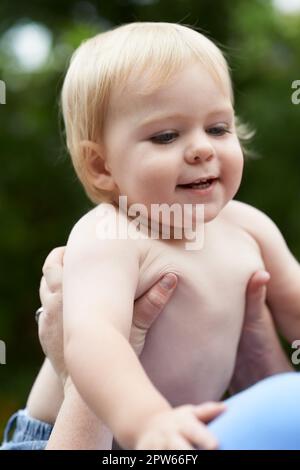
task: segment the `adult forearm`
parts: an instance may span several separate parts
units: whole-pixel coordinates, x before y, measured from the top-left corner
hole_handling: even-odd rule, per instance
[[[230,385],[229,391],[231,395],[233,395],[248,388],[258,382],[266,378],[279,373],[289,372],[294,370],[294,369],[284,354],[282,350],[276,350],[272,356],[268,358],[264,358],[259,367],[255,360],[246,367],[241,374],[237,374],[233,379]],[[259,363],[262,358],[258,358]]]
[[[242,336],[237,356],[237,360],[232,380],[230,386],[230,393],[234,394],[247,388],[261,380],[275,374],[292,371],[294,368],[284,352],[275,329],[273,321],[269,311],[265,304],[260,313],[259,321],[245,326]]]
[[[63,400],[63,388],[60,380],[53,368],[49,360],[45,359],[42,367],[33,385],[28,398],[26,406],[30,416],[37,419],[50,423],[54,423]]]
[[[110,450],[112,446],[112,435],[109,430],[88,407],[83,400],[72,383],[65,385],[65,398],[60,410],[54,427],[47,445],[46,450]]]
[[[123,447],[133,448],[140,429],[151,416],[163,410],[170,409],[170,406],[163,396],[157,391],[145,373],[129,343],[116,329],[109,325],[102,323],[99,325],[82,325],[79,336],[73,335],[66,346],[66,360],[68,369],[75,384],[83,398],[95,413],[112,431],[117,440]]]

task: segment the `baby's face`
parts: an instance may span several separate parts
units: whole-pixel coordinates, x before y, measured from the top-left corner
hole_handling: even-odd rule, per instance
[[[135,93],[142,87],[142,83],[136,83],[124,96],[113,95],[104,133],[105,155],[119,194],[128,196],[128,204],[139,203],[144,204],[150,213],[151,204],[205,204],[205,221],[211,221],[236,193],[241,181],[243,165],[243,155],[234,125],[234,115],[229,92],[224,88],[198,63],[190,63],[173,78],[171,82],[150,95],[145,96]]]

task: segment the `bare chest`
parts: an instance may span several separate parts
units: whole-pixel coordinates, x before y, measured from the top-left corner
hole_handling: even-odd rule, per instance
[[[249,235],[236,228],[225,226],[223,231],[211,229],[201,251],[185,251],[171,244],[157,243],[150,252],[141,269],[141,277],[144,281],[144,286],[151,285],[165,273],[174,272],[178,277],[178,285],[172,298],[149,332],[141,358],[141,362],[152,381],[171,403],[177,405],[221,398],[227,387],[232,374],[244,316],[246,287],[249,279],[256,270],[264,266],[256,245]]]

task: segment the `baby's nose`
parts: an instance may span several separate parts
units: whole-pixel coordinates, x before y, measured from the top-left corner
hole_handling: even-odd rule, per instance
[[[185,155],[185,161],[190,164],[202,163],[208,161],[212,159],[214,155],[214,151],[213,147],[209,144],[204,144],[200,146],[195,146],[190,148],[186,150]]]

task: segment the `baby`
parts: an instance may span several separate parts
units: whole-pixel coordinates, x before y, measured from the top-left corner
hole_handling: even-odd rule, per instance
[[[76,171],[90,199],[99,205],[83,217],[74,227],[69,238],[64,259],[63,302],[64,310],[65,357],[69,372],[77,388],[96,415],[106,424],[122,447],[141,449],[187,449],[204,446],[208,438],[206,427],[197,417],[197,404],[221,399],[232,377],[243,320],[246,287],[252,273],[265,268],[271,276],[267,292],[267,299],[279,330],[290,342],[300,335],[300,271],[298,263],[289,251],[278,229],[268,217],[251,206],[233,200],[241,182],[243,167],[243,154],[234,112],[231,80],[226,62],[220,50],[202,34],[182,25],[166,23],[131,23],[99,35],[82,44],[73,56],[63,85],[62,102],[68,148]],[[179,280],[175,294],[149,332],[139,360],[128,343],[134,302],[166,272],[174,272]],[[164,209],[178,207],[190,217],[178,219],[176,210],[167,221],[151,209],[158,205]],[[196,227],[196,239],[200,234],[204,242],[190,248],[191,226]],[[140,215],[138,224],[132,219],[138,207]]]

